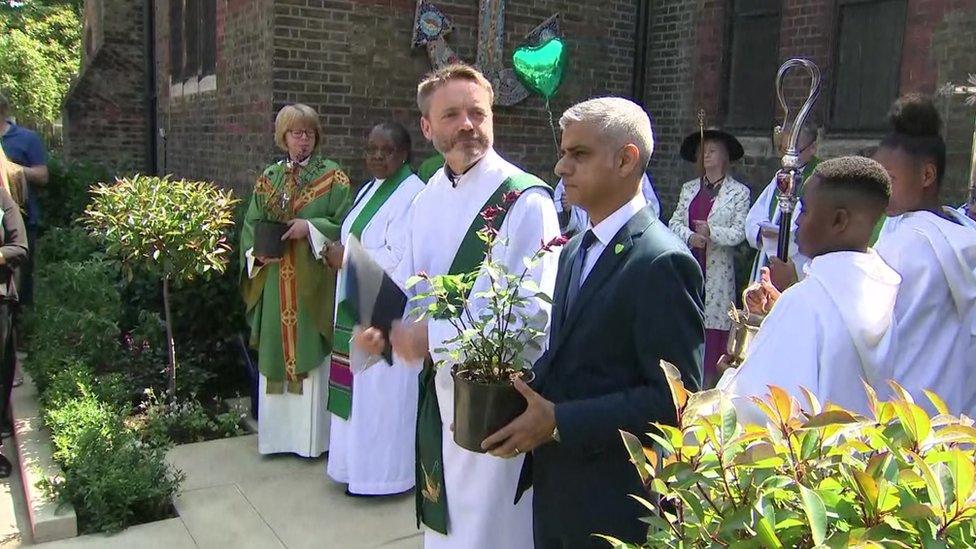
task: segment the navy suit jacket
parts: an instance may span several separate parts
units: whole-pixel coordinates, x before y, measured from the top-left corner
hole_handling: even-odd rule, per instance
[[[628,495],[644,495],[637,473],[627,456],[618,430],[624,430],[642,436],[649,431],[649,422],[675,423],[676,418],[670,390],[659,362],[663,359],[677,366],[686,387],[693,391],[700,389],[704,340],[703,276],[699,265],[683,243],[646,208],[634,215],[604,250],[581,287],[571,311],[563,311],[573,264],[582,240],[579,235],[570,241],[561,252],[555,290],[549,348],[535,364],[534,389],[553,403],[561,441],[544,444],[527,457],[520,481],[520,495],[530,484],[534,486],[534,512],[536,535],[561,537],[571,547],[582,546],[593,532],[615,535],[629,541],[644,541],[647,527],[638,519],[647,512]]]

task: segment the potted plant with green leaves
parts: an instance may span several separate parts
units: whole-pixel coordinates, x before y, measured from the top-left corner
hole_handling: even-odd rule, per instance
[[[118,179],[112,184],[101,183],[91,188],[92,200],[83,217],[84,226],[106,245],[106,256],[117,258],[127,279],[132,281],[134,268],[142,268],[160,278],[168,349],[169,398],[175,398],[177,364],[170,301],[171,286],[199,277],[222,273],[227,267],[231,248],[227,234],[233,226],[233,213],[236,202],[230,190],[220,190],[211,182],[176,180],[166,177],[137,175]]]
[[[620,548],[693,547],[818,548],[863,547],[923,548],[976,547],[976,429],[972,418],[952,415],[938,395],[925,391],[935,416],[928,414],[898,383],[890,382],[893,398],[882,402],[870,386],[865,385],[869,411],[866,417],[831,404],[824,406],[806,389],[803,404],[778,387],[771,387],[768,397],[750,399],[765,417],[765,426],[739,424],[735,406],[718,390],[692,394],[685,390],[675,367],[663,363],[678,416],[676,425],[655,424],[646,439],[622,432],[624,443],[648,494],[634,495],[647,509],[648,539],[638,545],[603,536],[612,546]]]
[[[505,194],[503,205],[487,207],[481,214],[486,226],[477,234],[487,250],[484,262],[471,272],[433,276],[421,273],[407,280],[407,288],[423,287],[410,301],[417,304],[411,314],[419,319],[430,318],[448,320],[457,331],[455,336],[433,351],[446,357],[437,367],[451,364],[454,383],[454,441],[469,451],[484,453],[481,442],[524,412],[528,403],[512,384],[515,378],[532,381],[531,363],[525,358],[527,350],[541,351],[545,335],[545,321],[532,312],[531,301],[539,299],[551,304],[550,298],[529,275],[546,254],[568,241],[562,236],[541,245],[538,251],[524,260],[521,271],[513,272],[493,256],[493,246],[501,240],[494,223],[506,207],[515,202],[519,192]],[[487,279],[487,287],[472,293],[476,281],[483,272]],[[481,305],[477,310],[472,306],[474,299]]]

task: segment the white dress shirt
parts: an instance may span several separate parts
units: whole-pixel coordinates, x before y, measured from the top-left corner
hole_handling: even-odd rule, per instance
[[[596,237],[586,254],[580,278],[580,286],[584,283],[588,275],[606,248],[613,240],[619,231],[629,222],[632,217],[647,205],[644,194],[637,194],[632,199],[594,227],[590,228]]]

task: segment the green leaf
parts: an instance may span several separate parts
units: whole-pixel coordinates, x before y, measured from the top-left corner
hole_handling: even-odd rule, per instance
[[[949,415],[950,413],[947,406],[943,400],[937,395],[933,392],[927,389],[922,390],[926,396],[940,415]]]
[[[756,525],[756,531],[758,536],[764,547],[768,549],[782,549],[783,545],[777,536],[773,527],[768,519],[760,513]]]
[[[806,423],[802,425],[801,429],[813,429],[820,428],[832,425],[841,425],[854,423],[858,421],[853,414],[844,410],[834,409],[819,414],[812,417]]]
[[[642,485],[646,487],[649,486],[652,479],[652,475],[649,469],[647,460],[643,446],[638,438],[632,434],[621,430],[620,433],[631,462],[635,467],[641,480]]]
[[[946,497],[941,482],[936,478],[935,474],[929,465],[921,456],[912,452],[907,452],[912,456],[915,467],[920,470],[928,491],[929,501],[935,511],[940,515],[945,508],[946,502]]]
[[[972,496],[974,484],[974,474],[976,474],[976,466],[974,468],[972,452],[968,455],[961,450],[957,448],[952,450],[950,460],[945,464],[948,466],[955,488],[955,499],[957,512],[961,510]]]
[[[818,494],[814,491],[801,484],[799,487],[804,511],[811,529],[811,533],[815,544],[819,545],[824,543],[826,537],[827,523],[826,509],[823,501]]]

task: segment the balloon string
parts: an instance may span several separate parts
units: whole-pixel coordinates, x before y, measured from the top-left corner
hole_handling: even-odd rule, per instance
[[[552,112],[550,105],[550,101],[547,99],[545,103],[546,110],[548,114],[549,119],[549,123],[551,130],[556,152],[557,154],[557,159],[559,156],[559,150],[560,148],[556,130]]]

